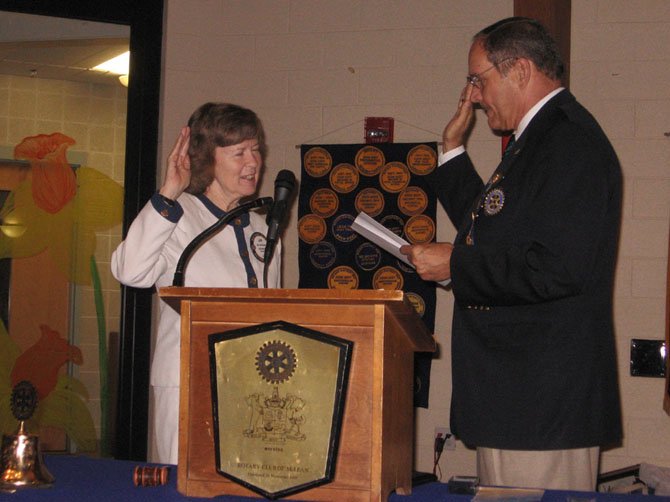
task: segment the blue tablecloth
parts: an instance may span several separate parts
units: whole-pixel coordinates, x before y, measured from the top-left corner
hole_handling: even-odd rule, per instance
[[[170,466],[168,483],[162,486],[150,487],[135,487],[133,481],[134,466],[145,465],[137,462],[74,456],[46,455],[44,462],[49,471],[57,479],[52,487],[23,489],[12,494],[0,493],[0,501],[64,501],[73,502],[168,501],[196,501],[247,502],[258,499],[233,496],[220,496],[212,499],[188,497],[182,495],[176,490],[177,466]],[[627,502],[651,502],[670,501],[670,497],[656,497],[640,495],[617,495],[600,493],[545,491],[542,502],[590,502],[594,501]],[[464,495],[454,495],[449,493],[446,483],[433,482],[414,487],[410,496],[391,495],[389,502],[427,502],[440,501],[469,502],[473,497]],[[308,499],[307,491],[304,499]]]

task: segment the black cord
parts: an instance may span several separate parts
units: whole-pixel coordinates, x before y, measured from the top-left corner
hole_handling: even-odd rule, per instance
[[[441,436],[443,435],[439,434],[435,437],[434,444],[434,455],[433,474],[437,476],[440,481],[442,476],[441,468],[439,464],[439,461],[444,448],[445,443],[447,438]],[[439,471],[439,475],[437,474]]]

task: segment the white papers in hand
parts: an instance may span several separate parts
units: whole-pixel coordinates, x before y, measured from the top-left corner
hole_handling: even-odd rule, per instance
[[[413,267],[406,255],[400,253],[400,247],[404,245],[409,245],[411,244],[379,223],[364,212],[360,212],[351,225],[351,228],[359,234],[408,265]],[[439,284],[445,286],[449,284],[451,280],[440,281]]]

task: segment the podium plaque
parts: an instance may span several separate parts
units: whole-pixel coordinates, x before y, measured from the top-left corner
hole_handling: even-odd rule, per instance
[[[220,474],[270,499],[284,497],[332,481],[333,477],[353,342],[282,321],[278,321],[209,335],[209,346],[216,466]]]

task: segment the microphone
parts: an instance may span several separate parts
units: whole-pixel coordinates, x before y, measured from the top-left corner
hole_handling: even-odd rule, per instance
[[[264,261],[267,266],[271,261],[278,238],[280,228],[288,210],[288,204],[294,189],[296,181],[293,172],[289,170],[281,170],[278,174],[275,181],[274,202],[267,216],[266,222],[268,226],[264,256]]]

